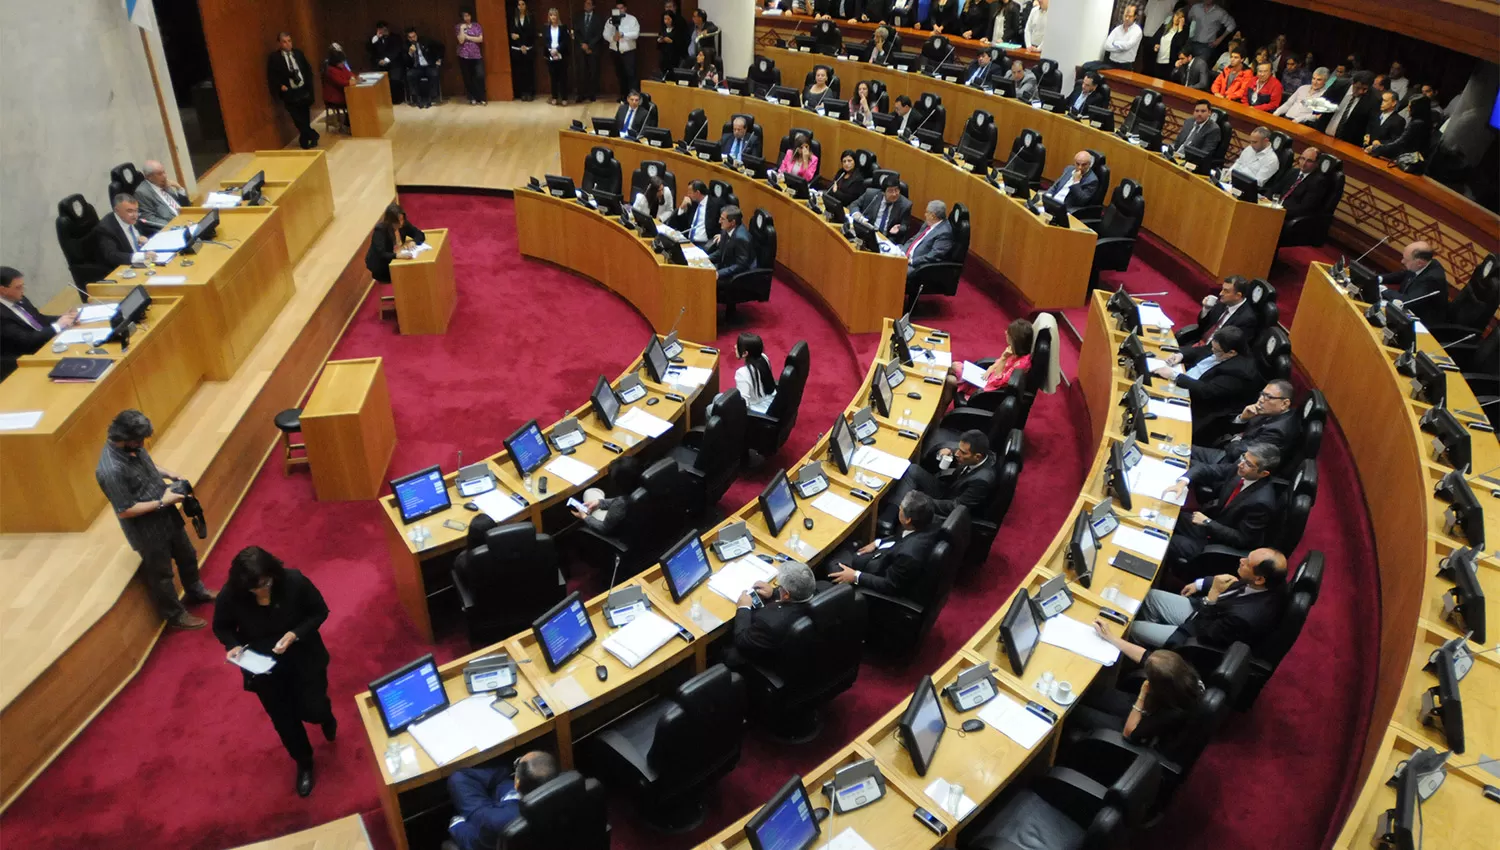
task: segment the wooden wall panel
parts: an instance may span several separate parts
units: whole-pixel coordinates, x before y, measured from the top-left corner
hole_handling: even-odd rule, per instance
[[[314,0],[198,0],[217,93],[231,150],[237,152],[281,148],[297,134],[280,103],[268,91],[265,72],[267,56],[276,48],[277,34],[284,30],[292,32],[296,46],[304,51],[314,67],[315,75],[324,54],[318,3]],[[315,93],[320,84],[314,79]]]
[[[1492,2],[1474,2],[1470,0],[1271,0],[1274,2],[1364,24],[1391,32],[1404,34],[1420,41],[1438,45],[1492,62],[1500,48],[1497,24],[1500,8]]]

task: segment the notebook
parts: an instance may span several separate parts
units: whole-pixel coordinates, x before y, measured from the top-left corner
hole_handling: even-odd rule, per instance
[[[62,358],[47,376],[54,382],[92,382],[101,377],[114,361],[110,358],[74,358]]]

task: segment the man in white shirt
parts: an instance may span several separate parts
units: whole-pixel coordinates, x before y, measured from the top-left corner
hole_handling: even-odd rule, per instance
[[[148,159],[142,166],[142,181],[134,191],[140,206],[140,218],[155,231],[163,228],[180,213],[181,207],[189,203],[189,199],[183,187],[169,179],[161,162]]]
[[[1300,87],[1275,110],[1274,114],[1302,124],[1310,124],[1319,117],[1319,113],[1315,112],[1308,106],[1307,101],[1312,98],[1325,98],[1328,93],[1329,68],[1320,67],[1314,70],[1310,83]]]
[[[695,244],[702,246],[708,243],[710,238],[707,230],[708,218],[708,187],[700,180],[695,180],[690,183],[688,191],[679,206],[677,214],[670,221],[671,226],[679,231]]]
[[[1256,127],[1251,134],[1250,143],[1245,146],[1231,170],[1253,180],[1262,188],[1278,173],[1280,166],[1279,159],[1270,142],[1270,132],[1264,127]]]
[[[1178,0],[1146,0],[1142,14],[1142,32],[1144,37],[1155,37],[1170,19]]]
[[[605,26],[604,37],[614,62],[620,87],[620,101],[623,102],[628,92],[639,89],[639,80],[637,70],[636,43],[640,33],[639,20],[629,13],[625,1],[615,2],[614,12]]]
[[[1129,69],[1134,63],[1142,37],[1142,28],[1136,23],[1137,11],[1136,5],[1127,5],[1123,10],[1121,23],[1111,30],[1102,46],[1107,58],[1084,63],[1082,67],[1083,71],[1111,69]]]
[[[1390,90],[1396,93],[1398,99],[1405,101],[1409,90],[1409,81],[1405,75],[1403,65],[1398,61],[1392,63],[1387,79],[1387,84]]]
[[[1042,50],[1047,23],[1047,12],[1050,0],[1036,0],[1025,25],[1024,35],[1026,48],[1033,50]]]

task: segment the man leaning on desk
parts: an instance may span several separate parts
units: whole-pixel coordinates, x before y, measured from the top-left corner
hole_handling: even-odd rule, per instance
[[[1386,288],[1385,297],[1399,300],[1426,325],[1442,324],[1446,319],[1448,304],[1446,272],[1427,241],[1416,241],[1407,245],[1402,252],[1403,271],[1382,275],[1379,280],[1381,286]]]
[[[741,594],[738,599],[730,646],[726,651],[724,662],[733,669],[740,670],[751,664],[774,665],[782,660],[782,649],[796,621],[807,613],[816,589],[814,574],[806,564],[796,561],[785,561],[779,566],[775,588],[764,582],[756,582],[752,589]],[[756,607],[751,595],[759,597],[762,604]]]
[[[16,358],[36,353],[58,333],[76,323],[78,312],[75,308],[60,316],[47,315],[38,310],[25,295],[25,279],[23,273],[13,267],[0,266],[0,332],[0,381],[16,368]]]
[[[140,220],[140,211],[138,202],[132,195],[121,193],[112,198],[113,211],[101,218],[93,230],[91,236],[96,258],[102,263],[113,266],[132,264],[134,254],[140,250],[147,240],[137,226]]]
[[[905,232],[905,224],[912,208],[912,202],[901,194],[899,179],[892,175],[885,175],[879,188],[868,188],[854,206],[854,211],[893,241],[899,241],[899,235]]]

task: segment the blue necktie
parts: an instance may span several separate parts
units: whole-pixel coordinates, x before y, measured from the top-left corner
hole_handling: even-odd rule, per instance
[[[882,200],[882,204],[881,211],[876,224],[876,229],[883,231],[885,228],[885,224],[889,209],[889,204]]]
[[[742,140],[737,138],[734,142],[732,147],[731,158],[736,161],[741,160]]]
[[[635,110],[633,109],[629,109],[625,121],[625,125],[622,129],[622,135],[630,135],[633,124],[633,117]]]

